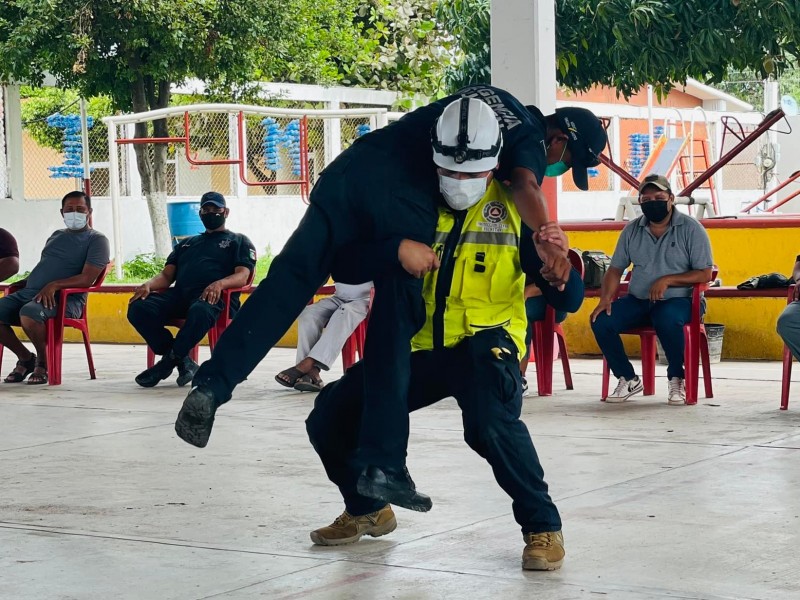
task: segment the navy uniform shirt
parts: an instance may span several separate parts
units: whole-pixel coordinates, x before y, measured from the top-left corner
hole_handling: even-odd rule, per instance
[[[181,241],[167,258],[166,264],[176,266],[175,288],[190,298],[197,298],[209,284],[232,275],[238,266],[244,266],[252,271],[255,267],[256,259],[255,249],[251,241],[244,235],[225,230],[226,231],[206,232]],[[232,303],[236,309],[239,305],[239,294],[233,294]]]

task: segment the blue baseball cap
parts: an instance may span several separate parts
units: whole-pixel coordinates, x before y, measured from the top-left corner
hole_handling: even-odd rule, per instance
[[[201,207],[206,204],[212,204],[220,208],[226,208],[226,201],[223,195],[217,192],[211,191],[203,194],[200,201]]]

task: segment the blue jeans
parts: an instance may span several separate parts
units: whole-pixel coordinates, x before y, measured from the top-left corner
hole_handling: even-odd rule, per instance
[[[669,378],[684,378],[684,337],[683,326],[691,321],[691,298],[674,298],[653,302],[626,295],[612,302],[611,315],[602,312],[591,326],[597,342],[615,378],[623,377],[629,380],[635,376],[635,371],[625,352],[620,333],[637,327],[652,326],[664,350],[668,363],[667,374]]]
[[[521,362],[526,363],[529,355],[533,332],[533,324],[538,321],[543,321],[545,317],[545,312],[548,305],[545,296],[537,296],[526,299],[525,303],[528,326],[526,332],[526,338],[525,342],[526,352]],[[566,319],[568,312],[556,310],[555,319],[555,323],[561,323]]]

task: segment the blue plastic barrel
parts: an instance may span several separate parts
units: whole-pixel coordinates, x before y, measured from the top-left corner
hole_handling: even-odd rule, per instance
[[[167,215],[170,233],[174,243],[182,239],[202,233],[205,229],[199,216],[200,204],[198,201],[176,201],[167,203]]]

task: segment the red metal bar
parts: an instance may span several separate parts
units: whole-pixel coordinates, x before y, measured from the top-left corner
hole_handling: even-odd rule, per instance
[[[766,210],[765,212],[773,212],[779,207],[785,204],[794,198],[800,195],[800,190],[797,190],[785,198]]]
[[[185,143],[186,139],[185,137],[148,137],[146,138],[121,138],[115,141],[119,144],[136,144],[159,143]]]
[[[611,170],[619,176],[627,183],[636,189],[638,189],[640,182],[626,171],[624,168],[617,164],[610,158],[602,154],[599,157],[600,162],[605,165]]]
[[[309,204],[309,193],[310,179],[308,157],[308,130],[307,132],[308,121],[307,116],[303,116],[300,121],[300,174],[301,180],[300,187],[301,197],[304,203]]]
[[[718,171],[750,145],[773,125],[785,117],[783,110],[777,109],[767,115],[763,121],[758,125],[754,131],[749,134],[738,144],[711,166],[678,194],[676,195],[685,196],[690,196],[693,191],[697,189]]]
[[[239,173],[241,181],[247,185],[252,186],[268,186],[291,185],[296,185],[300,184],[302,191],[302,185],[304,182],[302,179],[294,180],[274,181],[251,181],[247,179],[246,168],[246,158],[244,142],[244,121],[243,114],[241,111],[238,115],[237,125],[238,133],[238,144],[240,160],[239,165]],[[302,178],[302,162],[303,148],[301,145],[301,178]],[[301,133],[301,143],[304,138]],[[302,133],[302,123],[301,125],[301,131]],[[308,184],[307,180],[304,183]]]
[[[190,120],[188,110],[184,114],[185,145],[184,143],[186,161],[190,164],[197,166],[224,165],[233,165],[238,164],[242,161],[241,154],[239,159],[216,159],[204,161],[195,161],[190,155],[191,148],[190,139]]]
[[[765,201],[771,196],[779,191],[800,177],[800,171],[796,171],[792,176],[777,187],[767,193],[746,207],[740,212],[748,212],[754,208],[758,205]]]

